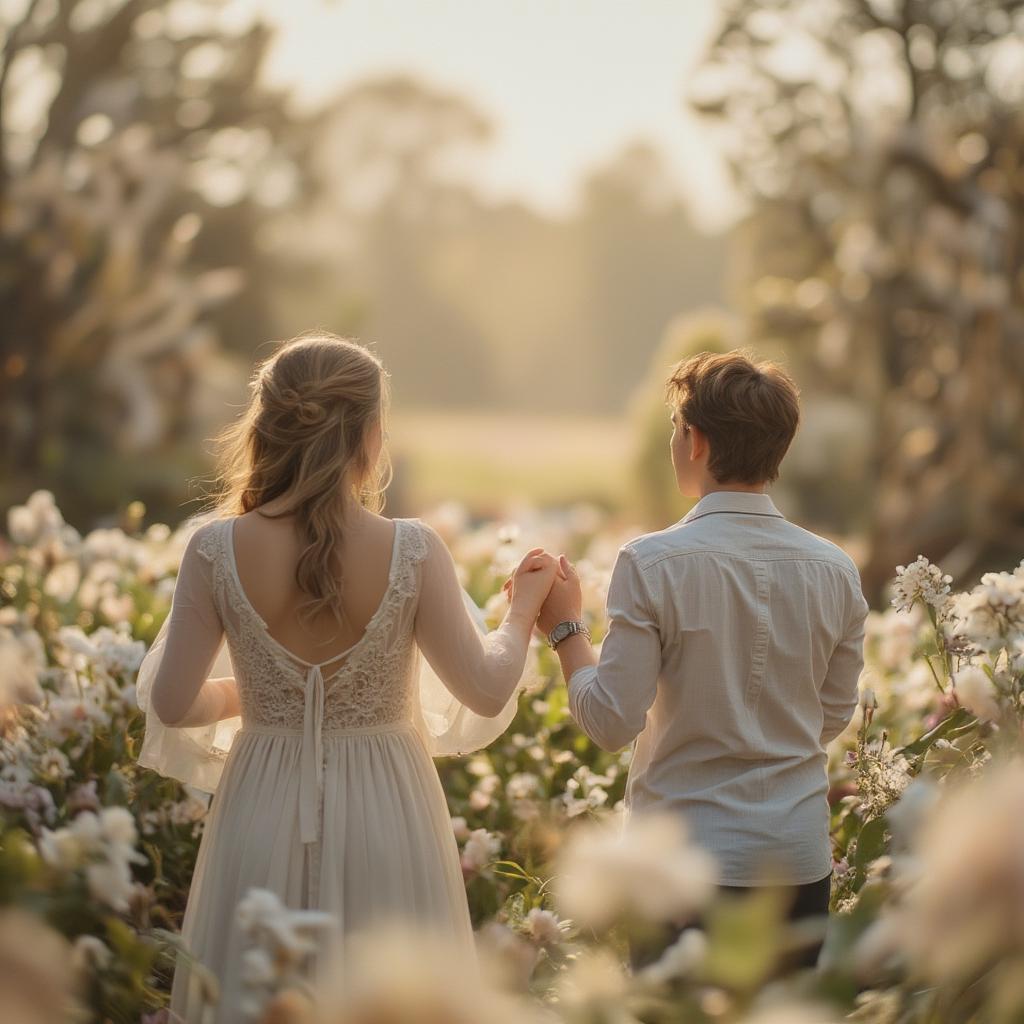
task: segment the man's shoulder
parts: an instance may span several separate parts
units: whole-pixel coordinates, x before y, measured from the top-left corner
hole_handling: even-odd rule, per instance
[[[668,556],[704,550],[709,546],[703,532],[692,529],[693,524],[680,521],[667,528],[641,535],[623,545],[622,550],[632,557],[640,567],[644,568]]]
[[[757,554],[736,547],[724,538],[710,516],[689,521],[683,520],[664,529],[644,534],[623,545],[622,550],[630,555],[642,571],[669,558],[704,555],[713,556],[760,558],[803,558],[830,562],[859,580],[859,571],[853,559],[836,543],[782,518],[773,521],[777,546],[772,554],[767,553],[774,545],[762,535]]]
[[[787,520],[786,525],[792,533],[794,539],[794,543],[806,551],[808,557],[814,557],[820,560],[833,562],[850,572],[859,579],[859,571],[852,557],[838,544],[826,538]]]

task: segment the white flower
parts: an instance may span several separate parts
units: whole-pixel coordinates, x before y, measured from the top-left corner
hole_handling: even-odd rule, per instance
[[[655,984],[664,984],[676,979],[686,977],[702,964],[707,953],[707,940],[705,935],[700,929],[689,928],[684,930],[680,936],[662,955],[659,960],[642,969],[640,977]]]
[[[462,842],[466,840],[471,835],[465,818],[461,816],[451,817],[451,822],[454,835],[457,841]]]
[[[560,1001],[571,1010],[580,1010],[597,1006],[616,1005],[628,991],[628,982],[620,960],[610,950],[602,948],[583,952],[571,965],[568,970],[559,976],[557,990]]]
[[[102,812],[100,818],[101,830],[104,838],[107,842],[130,848],[134,847],[137,839],[137,832],[134,818],[130,811],[123,807],[115,806],[106,808]]]
[[[507,926],[493,919],[483,926],[475,935],[478,954],[489,977],[505,989],[526,990],[539,956],[538,948]]]
[[[97,656],[97,649],[92,641],[88,638],[79,626],[63,626],[58,631],[57,636],[59,641],[69,652],[81,655],[87,658],[93,658]]]
[[[102,627],[91,634],[91,639],[96,651],[96,657],[104,669],[113,676],[118,677],[128,676],[137,671],[146,652],[145,642],[135,640],[123,632],[113,630],[107,627]]]
[[[318,1019],[336,1024],[430,1021],[459,1024],[550,1024],[550,1019],[532,1006],[504,993],[486,981],[486,972],[466,969],[465,952],[444,935],[393,927],[362,933],[352,938],[319,975],[322,979],[315,997],[322,1014]],[[527,942],[520,943],[531,956],[536,952]]]
[[[918,604],[905,612],[898,612],[892,607],[881,613],[870,611],[866,621],[866,648],[874,655],[878,667],[884,672],[905,671],[910,663],[918,641],[918,637],[926,618]]]
[[[250,888],[237,906],[236,919],[238,925],[245,933],[252,934],[267,920],[282,912],[284,908],[276,894],[268,890],[257,888]]]
[[[982,651],[994,651],[1024,632],[1024,575],[1018,571],[1011,573],[988,573],[982,576],[981,582],[968,594],[954,602],[955,630]]]
[[[538,908],[532,908],[525,917],[527,933],[534,943],[540,945],[552,945],[563,941],[566,926],[553,911]]]
[[[32,544],[35,540],[37,529],[36,518],[31,509],[26,506],[13,506],[8,510],[7,523],[7,529],[8,535],[15,544],[25,546]]]
[[[271,984],[276,979],[276,972],[273,960],[267,952],[259,947],[247,950],[243,955],[241,973],[243,983],[249,986],[263,986]]]
[[[125,808],[105,808],[99,816],[90,811],[84,811],[76,816],[71,825],[54,832],[44,829],[39,840],[40,854],[46,863],[60,870],[69,871],[85,866],[85,876],[92,897],[120,912],[125,912],[134,887],[130,864],[144,862],[145,858],[133,848],[136,838],[134,820]]]
[[[38,704],[43,700],[43,694],[39,684],[39,673],[45,665],[45,655],[41,648],[41,641],[37,633],[28,633],[23,636],[6,627],[0,627],[0,710],[11,704]]]
[[[560,857],[556,892],[559,906],[568,917],[595,929],[605,928],[619,918],[634,915],[651,922],[677,920],[700,908],[713,895],[717,873],[715,862],[708,853],[690,844],[684,821],[676,816],[636,815],[622,829],[605,823],[580,828],[572,832]]]
[[[898,566],[893,584],[894,596],[891,604],[899,611],[909,610],[916,601],[922,601],[941,611],[947,603],[952,577],[942,573],[941,569],[929,562],[922,554],[915,561],[906,566]]]
[[[471,810],[481,812],[489,807],[492,801],[491,795],[487,792],[479,788],[474,788],[470,793],[468,802]]]
[[[78,563],[71,561],[65,561],[52,569],[47,576],[43,588],[45,593],[61,603],[66,603],[71,600],[79,586],[81,575]]]
[[[113,859],[104,862],[89,864],[86,868],[86,878],[91,895],[101,902],[120,912],[127,912],[131,895],[134,888],[130,870],[125,860]]]
[[[896,909],[901,927],[900,942],[915,969],[924,977],[944,985],[974,976],[975,972],[1018,952],[1024,924],[1024,908],[1018,895],[1024,891],[1024,765],[1018,760],[984,772],[977,780],[951,790],[943,786],[943,796],[930,811],[914,842],[915,871]]]
[[[99,817],[94,813],[87,811],[76,816],[69,827],[72,834],[76,836],[86,849],[97,852],[102,846],[102,831]]]
[[[47,779],[56,780],[68,778],[72,773],[69,760],[61,750],[55,748],[46,751],[42,754],[37,763],[37,767],[40,775]]]
[[[108,967],[112,959],[112,953],[102,940],[93,935],[83,934],[78,937],[73,944],[72,957],[72,965],[75,970],[81,972],[94,968],[103,971]]]
[[[501,847],[501,841],[500,837],[489,832],[485,829],[477,829],[472,831],[463,848],[462,861],[463,867],[472,872],[478,872],[484,869],[497,855]]]
[[[506,795],[512,800],[522,800],[535,796],[539,788],[539,778],[532,773],[515,773],[507,781],[505,787]]]
[[[275,956],[291,962],[297,962],[317,949],[316,933],[329,928],[336,923],[332,915],[322,912],[303,910],[292,910],[284,905],[276,894],[268,890],[251,888],[239,903],[236,913],[236,921],[241,929]]]
[[[954,674],[954,686],[957,698],[962,706],[982,720],[989,721],[997,721],[1001,714],[998,691],[988,674],[980,666],[969,665]]]
[[[40,855],[46,864],[60,870],[72,870],[81,864],[87,849],[79,837],[66,828],[53,831],[43,828],[38,843]]]

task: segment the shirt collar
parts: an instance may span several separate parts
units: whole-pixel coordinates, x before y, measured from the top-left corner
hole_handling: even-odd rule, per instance
[[[737,491],[713,491],[701,498],[681,522],[686,523],[703,516],[718,513],[733,513],[784,518],[768,494]]]

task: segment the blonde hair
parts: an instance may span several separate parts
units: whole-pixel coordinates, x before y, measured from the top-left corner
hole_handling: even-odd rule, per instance
[[[341,485],[346,477],[359,503],[377,513],[383,508],[383,494],[391,468],[383,445],[377,464],[369,465],[368,436],[379,421],[383,437],[388,400],[387,375],[380,361],[364,346],[328,333],[317,333],[285,341],[277,351],[258,366],[250,383],[250,399],[244,414],[219,437],[218,493],[214,503],[217,514],[235,516],[257,509],[274,499],[285,498],[285,507],[270,518],[294,515],[302,546],[295,572],[296,585],[310,598],[298,610],[306,621],[329,609],[340,623],[344,618],[341,581],[335,558],[342,539],[345,510]]]

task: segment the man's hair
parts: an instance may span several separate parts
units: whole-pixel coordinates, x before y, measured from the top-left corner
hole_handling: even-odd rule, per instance
[[[678,410],[684,424],[695,426],[706,435],[710,448],[708,470],[717,482],[755,484],[774,481],[778,476],[779,466],[791,443],[799,423],[799,391],[793,380],[778,366],[769,362],[755,362],[748,353],[736,351],[723,354],[701,353],[678,363],[667,382],[667,400]]]

